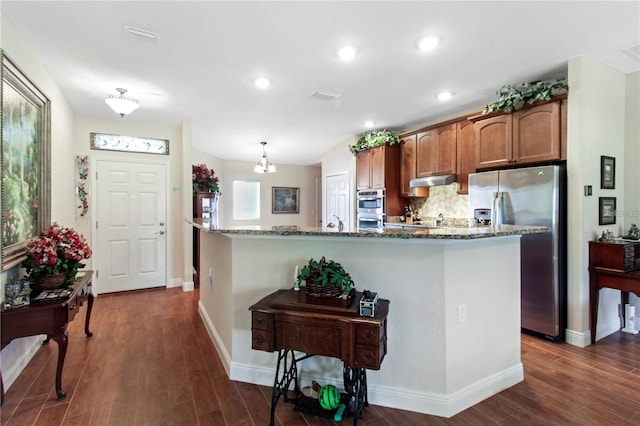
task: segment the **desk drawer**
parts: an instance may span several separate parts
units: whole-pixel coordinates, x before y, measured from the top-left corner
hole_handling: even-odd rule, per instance
[[[376,345],[384,336],[384,326],[365,326],[359,325],[356,330],[356,343],[359,344],[372,345]]]
[[[274,350],[273,334],[265,330],[252,329],[252,349],[256,350],[260,350],[269,352],[273,352]]]
[[[76,295],[73,295],[68,301],[66,305],[67,309],[67,323],[73,321],[78,310],[79,310],[80,306]]]
[[[382,361],[386,353],[386,338],[383,338],[377,346],[369,345],[356,345],[355,361],[356,367],[377,370],[379,370]]]
[[[262,312],[252,312],[252,329],[268,330],[272,328],[273,316],[269,314]]]

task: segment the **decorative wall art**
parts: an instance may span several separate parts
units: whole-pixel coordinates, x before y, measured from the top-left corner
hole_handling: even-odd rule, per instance
[[[141,137],[95,133],[91,132],[90,135],[90,148],[96,150],[105,150],[131,152],[154,154],[169,155],[169,140]]]
[[[89,210],[88,199],[88,192],[87,188],[88,186],[89,162],[89,157],[85,155],[76,155],[76,166],[78,178],[76,189],[76,193],[79,201],[76,209],[78,216],[83,217],[87,215]]]
[[[615,189],[615,157],[601,156],[601,189]]]
[[[299,195],[300,189],[291,187],[272,187],[272,213],[299,213]]]
[[[46,96],[20,69],[4,52],[0,51],[1,57],[1,101],[2,121],[1,125],[2,199],[1,237],[2,259],[2,270],[4,271],[18,264],[26,258],[24,249],[30,240],[36,237],[50,226],[50,101]]]
[[[616,197],[599,197],[599,225],[605,225],[616,224]]]

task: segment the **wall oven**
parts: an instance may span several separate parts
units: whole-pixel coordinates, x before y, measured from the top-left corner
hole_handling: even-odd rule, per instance
[[[384,189],[378,189],[376,190],[361,190],[357,192],[357,225],[358,229],[383,229],[386,212],[386,198]]]

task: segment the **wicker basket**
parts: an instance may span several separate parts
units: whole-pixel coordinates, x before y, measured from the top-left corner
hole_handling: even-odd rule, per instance
[[[65,273],[54,273],[56,274],[41,275],[37,276],[31,284],[31,289],[35,291],[39,291],[47,289],[55,289],[63,287],[65,283],[67,276]]]
[[[331,284],[324,286],[320,283],[314,282],[315,281],[306,280],[305,290],[306,294],[310,296],[315,297],[334,298],[339,296],[342,294],[342,290],[341,286],[337,285]]]

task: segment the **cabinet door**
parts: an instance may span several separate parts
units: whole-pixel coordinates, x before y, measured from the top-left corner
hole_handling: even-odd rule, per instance
[[[363,151],[356,152],[356,167],[357,189],[366,189],[371,187],[370,159],[370,150]]]
[[[452,174],[456,174],[456,154],[457,144],[456,123],[444,126],[435,129],[437,136],[436,154],[435,158],[436,164],[435,171],[437,175]]]
[[[475,166],[476,162],[475,157],[475,131],[473,123],[467,120],[457,122],[457,172],[456,170],[458,186],[457,193],[460,194],[468,194],[468,175],[475,172]]]
[[[425,177],[435,175],[434,158],[437,154],[435,147],[437,141],[435,130],[427,130],[429,131],[422,132],[417,135],[416,164],[416,173],[417,177]]]
[[[476,134],[476,168],[483,168],[503,166],[511,164],[512,158],[512,115],[506,114],[478,121],[474,126]]]
[[[513,113],[513,161],[521,164],[535,163],[560,159],[561,153],[560,102],[551,102]]]
[[[408,198],[410,191],[410,181],[416,177],[416,135],[411,135],[401,139],[401,142],[401,195]]]
[[[385,152],[386,146],[379,146],[381,147],[372,148],[370,151],[370,172],[371,180],[370,180],[372,188],[385,188]]]

